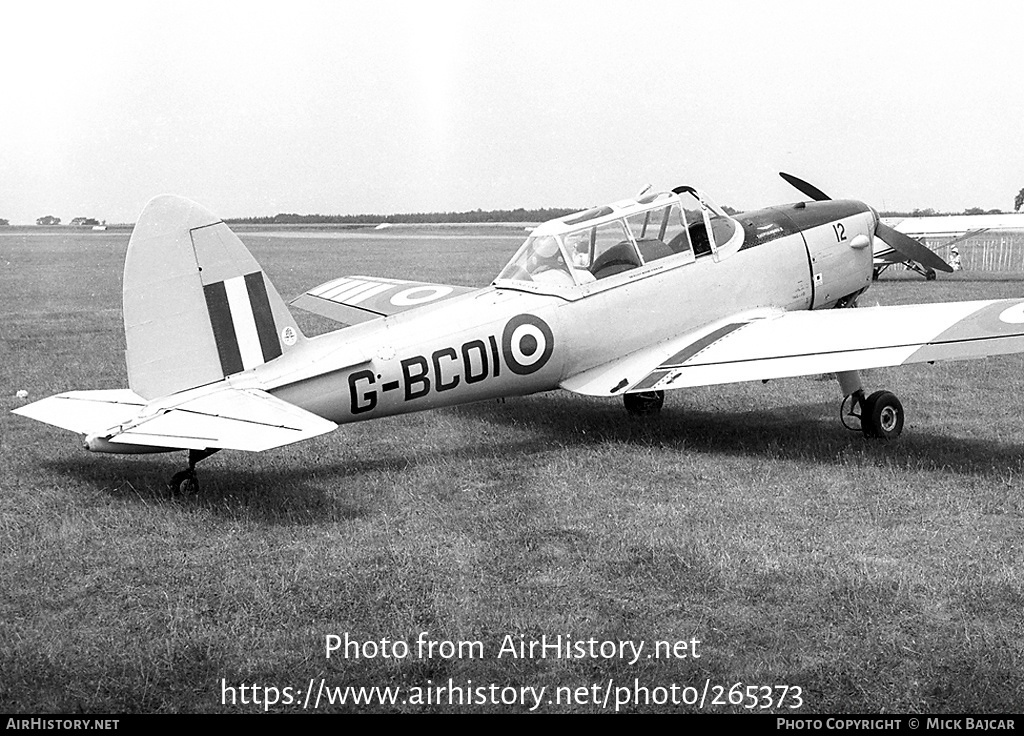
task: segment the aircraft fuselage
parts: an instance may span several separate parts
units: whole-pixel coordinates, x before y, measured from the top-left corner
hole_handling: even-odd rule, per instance
[[[742,239],[699,258],[672,256],[557,294],[492,285],[456,298],[309,339],[304,346],[256,369],[256,375],[272,394],[338,424],[513,395],[523,395],[557,388],[561,380],[668,338],[697,329],[738,312],[757,309],[798,310],[832,308],[869,287],[871,276],[871,243],[876,215],[864,204],[851,201],[827,201],[771,208],[736,216],[744,230]]]

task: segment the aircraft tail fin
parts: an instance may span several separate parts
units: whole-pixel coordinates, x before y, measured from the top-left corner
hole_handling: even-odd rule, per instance
[[[123,313],[127,348],[126,357],[129,386],[139,396],[152,399],[221,380],[279,357],[304,339],[287,307],[246,247],[221,220],[196,203],[180,197],[165,195],[151,199],[141,214],[129,242],[123,281]]]

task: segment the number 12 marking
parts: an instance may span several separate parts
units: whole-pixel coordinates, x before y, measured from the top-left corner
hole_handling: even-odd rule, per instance
[[[844,224],[840,222],[838,223],[834,223],[833,226],[834,231],[837,238],[837,242],[841,242],[846,240],[845,229]]]

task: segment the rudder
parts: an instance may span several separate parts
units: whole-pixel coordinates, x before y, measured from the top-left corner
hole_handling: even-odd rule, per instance
[[[277,357],[304,339],[287,307],[254,258],[226,224],[195,202],[166,194],[150,201],[140,216],[130,240],[125,265],[123,287],[123,312],[127,347],[126,356],[129,385],[139,395],[150,399],[200,386],[255,367]]]

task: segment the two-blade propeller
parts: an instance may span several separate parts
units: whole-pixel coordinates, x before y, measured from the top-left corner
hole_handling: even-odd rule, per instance
[[[910,261],[914,261],[927,268],[949,272],[953,271],[952,267],[927,247],[914,239],[884,224],[879,220],[874,234]],[[815,201],[826,201],[832,199],[816,187],[796,177],[786,173],[780,172],[782,178],[806,196]]]

